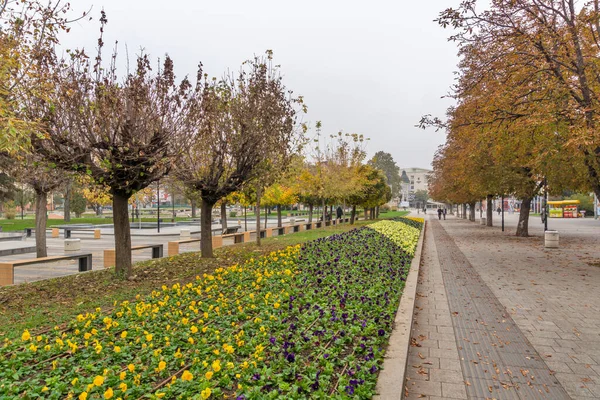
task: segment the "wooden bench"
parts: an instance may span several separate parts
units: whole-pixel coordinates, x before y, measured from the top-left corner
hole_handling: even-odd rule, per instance
[[[19,260],[7,262],[0,262],[0,286],[5,286],[14,284],[14,268],[19,266],[43,263],[53,262],[65,260],[78,259],[78,271],[81,272],[90,271],[92,268],[92,253],[87,253],[85,254],[79,254],[59,256],[52,256],[32,259],[24,260]]]
[[[132,246],[131,251],[139,250],[148,248],[152,249],[152,259],[163,257],[163,244],[152,244],[150,245],[146,245]],[[106,268],[110,267],[115,266],[116,262],[116,249],[104,249],[104,267]]]
[[[73,231],[88,232],[94,232],[94,239],[100,239],[101,237],[101,233],[100,229],[82,228],[63,228],[64,232],[64,238],[67,239],[71,238],[72,234]]]
[[[184,244],[197,242],[201,242],[201,238],[191,238],[193,239],[188,239],[168,242],[168,257],[173,256],[179,254],[181,244]],[[212,236],[213,249],[219,248],[223,246],[223,237],[225,236],[220,235]],[[239,235],[245,236],[246,231],[245,233],[234,234]],[[248,241],[249,239],[249,232],[248,234]]]
[[[168,257],[173,256],[179,254],[179,250],[180,244],[184,244],[188,243],[199,242],[202,240],[198,238],[194,238],[192,239],[187,239],[175,241],[169,241],[167,246],[168,248]]]
[[[234,243],[243,243],[246,235],[245,235],[244,231],[239,233],[223,234],[222,236],[223,240],[225,238],[229,238],[233,237],[234,239]]]
[[[232,226],[234,227],[229,227],[224,230],[223,230],[222,234],[225,235],[233,234],[238,233],[238,230],[242,227],[240,226]]]
[[[273,230],[277,228],[268,228],[266,229],[261,229],[260,232],[260,238],[265,238],[272,237]],[[255,230],[251,230],[253,231],[246,231],[246,232],[248,235],[252,233],[256,234],[257,231]],[[249,238],[248,236],[248,240],[249,242]]]

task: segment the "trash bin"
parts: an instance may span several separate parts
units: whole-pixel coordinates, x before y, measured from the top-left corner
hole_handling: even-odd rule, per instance
[[[559,246],[559,235],[558,231],[545,231],[545,248],[558,248]]]

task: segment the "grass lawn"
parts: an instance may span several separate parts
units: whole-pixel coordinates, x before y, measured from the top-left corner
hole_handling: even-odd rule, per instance
[[[0,336],[14,337],[20,335],[26,327],[34,332],[69,321],[79,314],[92,311],[97,307],[105,308],[112,307],[115,302],[134,299],[137,294],[145,295],[164,284],[169,285],[177,282],[186,283],[194,280],[195,276],[211,272],[220,267],[225,267],[296,244],[339,233],[345,232],[374,221],[358,221],[354,226],[346,225],[333,226],[262,240],[262,247],[252,243],[225,247],[215,250],[215,259],[201,259],[199,253],[186,253],[176,256],[142,262],[134,265],[134,276],[129,280],[118,279],[113,276],[112,269],[100,270],[27,284],[0,288]]]
[[[66,222],[62,219],[48,219],[47,223],[47,227],[50,227],[59,225],[82,224],[92,224],[96,225],[105,224],[113,224],[113,218],[85,217],[81,218],[71,218],[71,222]],[[0,219],[0,225],[5,232],[10,231],[23,231],[24,228],[35,228],[35,219],[30,217],[31,218],[9,220],[5,219]],[[157,222],[157,217],[152,218],[148,217],[149,218],[141,218],[141,222]],[[170,222],[172,218],[171,218],[169,213],[168,216],[161,216],[161,219],[165,222]],[[184,221],[189,220],[189,218],[179,217],[175,221]]]
[[[379,214],[380,219],[388,219],[400,217],[408,215],[411,211],[389,211],[387,212],[380,212],[380,216]]]

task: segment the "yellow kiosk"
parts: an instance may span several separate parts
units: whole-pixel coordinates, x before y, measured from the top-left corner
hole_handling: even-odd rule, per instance
[[[549,218],[578,218],[579,213],[578,210],[579,200],[564,200],[562,201],[548,201],[549,209]]]

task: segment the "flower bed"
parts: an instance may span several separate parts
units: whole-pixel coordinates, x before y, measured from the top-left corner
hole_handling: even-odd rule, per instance
[[[261,398],[350,397],[369,398],[373,395],[384,347],[390,334],[395,313],[418,238],[418,229],[405,222],[380,222],[360,229],[294,247],[205,275],[186,285],[176,285],[152,292],[148,297],[115,305],[114,309],[81,315],[63,331],[56,330],[39,335],[25,331],[19,339],[5,341],[0,353],[0,397],[106,399],[230,397],[240,399]]]

